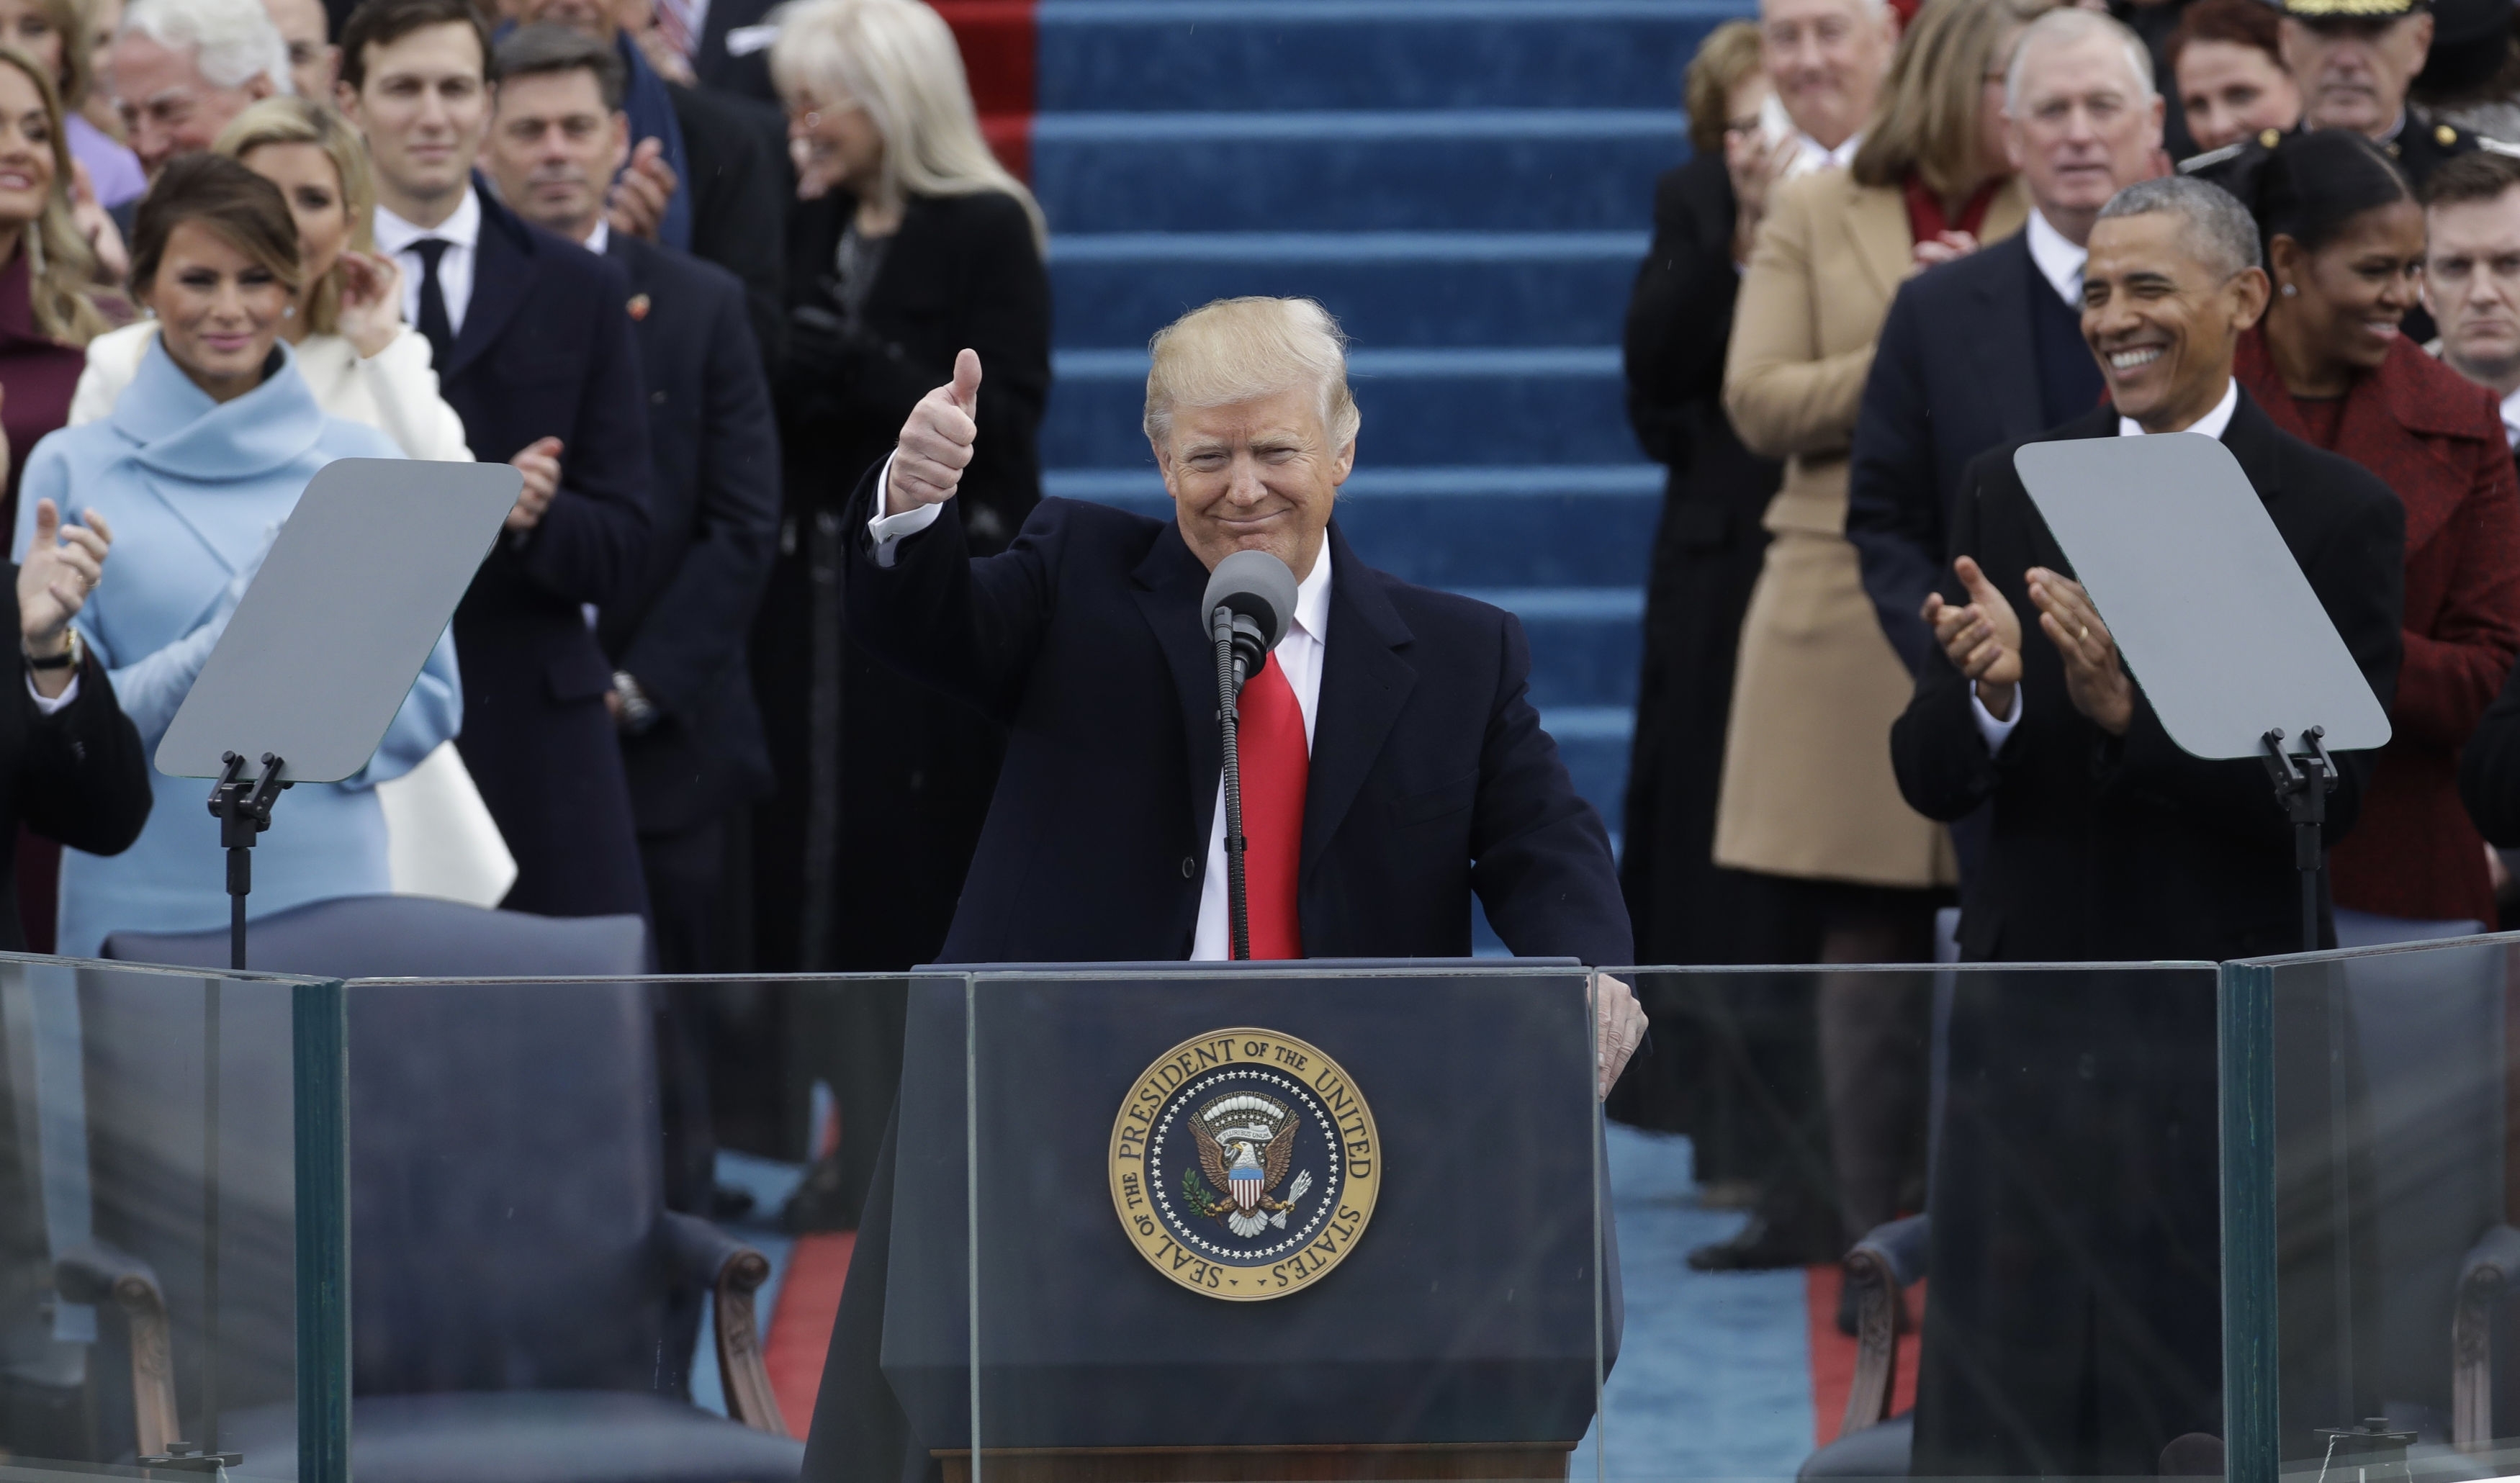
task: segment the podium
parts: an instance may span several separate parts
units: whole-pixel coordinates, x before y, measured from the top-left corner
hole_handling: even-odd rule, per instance
[[[1152,965],[922,973],[911,987],[881,1346],[882,1371],[916,1436],[951,1479],[1007,1480],[1564,1478],[1617,1347],[1621,1302],[1599,1142],[1588,973],[1572,965],[1499,963]]]

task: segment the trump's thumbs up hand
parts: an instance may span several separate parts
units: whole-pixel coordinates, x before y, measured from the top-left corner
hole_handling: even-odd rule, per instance
[[[981,377],[980,361],[973,349],[959,351],[952,382],[931,391],[917,404],[902,430],[885,492],[884,514],[898,515],[922,505],[939,504],[956,494],[962,474],[971,461],[977,436],[976,398]]]

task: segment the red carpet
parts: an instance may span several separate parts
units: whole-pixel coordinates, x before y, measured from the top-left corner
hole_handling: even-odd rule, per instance
[[[1838,1331],[1835,1317],[1843,1270],[1834,1264],[1807,1269],[1807,1309],[1817,1446],[1834,1441],[1841,1426],[1860,1350],[1856,1340]],[[1913,1408],[1919,1336],[1912,1329],[1898,1340],[1898,1362],[1891,1412],[1895,1416]],[[1906,1298],[1912,1318],[1922,1315],[1927,1284],[1921,1281],[1907,1291]]]
[[[1037,36],[1034,0],[934,0],[934,7],[954,30],[986,140],[1001,161],[1018,178],[1029,179],[1029,137],[1036,97]]]
[[[806,1235],[797,1240],[780,1288],[764,1340],[764,1358],[783,1417],[792,1436],[806,1436],[855,1240],[855,1232]]]

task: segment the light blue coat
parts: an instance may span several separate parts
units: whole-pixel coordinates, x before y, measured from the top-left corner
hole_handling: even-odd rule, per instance
[[[196,386],[154,341],[109,419],[48,434],[26,459],[13,550],[22,562],[38,499],[53,498],[70,520],[101,510],[114,533],[103,579],[75,622],[112,679],[118,700],[153,754],[279,528],[318,469],[339,457],[400,458],[383,432],[324,415],[284,343],[285,364],[253,391],[222,405]],[[343,784],[299,784],[283,794],[255,851],[250,910],[257,917],[318,899],[389,890],[386,831],[373,785],[405,773],[461,727],[461,691],[451,634],[440,640],[366,769]],[[218,822],[207,812],[208,782],[158,777],[155,806],[138,843],[113,858],[64,850],[58,951],[92,957],[112,930],[188,931],[217,928],[229,920]]]

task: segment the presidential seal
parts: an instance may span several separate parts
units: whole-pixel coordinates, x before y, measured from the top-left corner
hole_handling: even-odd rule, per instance
[[[1109,1156],[1110,1190],[1121,1224],[1139,1252],[1170,1280],[1209,1296],[1240,1302],[1278,1298],[1311,1285],[1347,1256],[1371,1220],[1380,1182],[1380,1148],[1372,1112],[1344,1069],[1314,1046],[1273,1030],[1225,1028],[1181,1043],[1152,1064],[1130,1091],[1114,1120]]]

